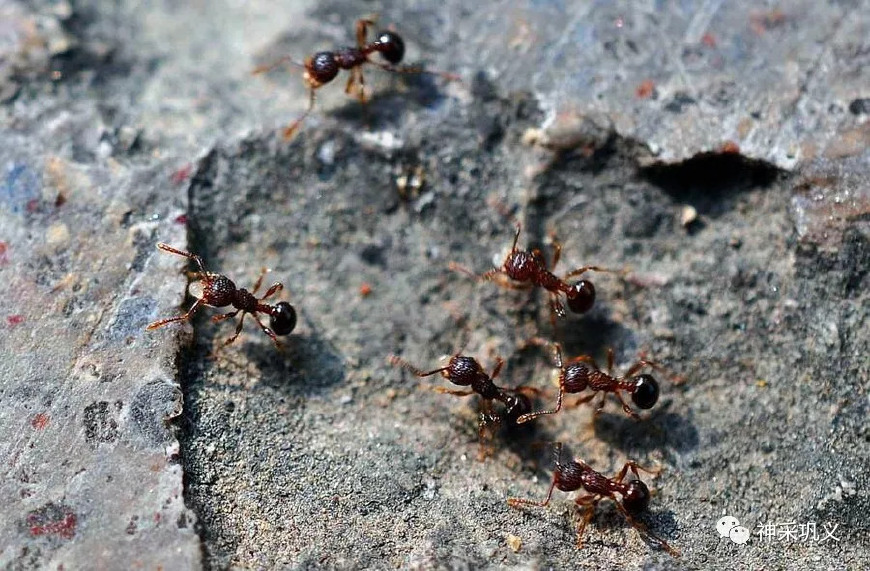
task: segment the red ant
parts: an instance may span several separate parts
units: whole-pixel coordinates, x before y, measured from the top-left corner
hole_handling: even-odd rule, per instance
[[[267,72],[283,64],[288,63],[304,68],[303,77],[309,89],[309,102],[307,110],[285,129],[283,135],[285,140],[289,140],[313,108],[316,100],[315,90],[334,80],[341,69],[350,70],[350,75],[344,90],[349,95],[357,84],[356,95],[361,102],[366,103],[365,84],[362,68],[363,64],[371,64],[391,72],[402,73],[426,73],[438,75],[451,80],[458,79],[455,75],[439,72],[424,71],[416,67],[399,67],[405,53],[404,41],[399,34],[388,30],[379,32],[374,42],[367,42],[369,27],[376,25],[373,19],[359,19],[356,24],[356,47],[344,47],[334,51],[322,51],[306,58],[303,63],[296,62],[289,57],[284,57],[272,64],[256,67],[254,74]],[[373,61],[369,56],[378,52],[389,64]]]
[[[543,507],[548,506],[554,487],[566,493],[582,489],[589,493],[575,499],[575,503],[582,511],[582,516],[577,533],[577,547],[582,549],[582,539],[586,526],[593,517],[595,508],[599,501],[606,497],[613,500],[618,510],[641,535],[657,544],[671,555],[678,558],[681,554],[662,539],[649,531],[645,525],[633,518],[648,508],[651,495],[648,486],[639,479],[638,469],[654,475],[659,472],[643,468],[632,461],[627,462],[613,479],[606,477],[581,460],[576,459],[564,464],[561,461],[562,444],[557,442],[555,467],[552,480],[546,498],[540,501],[511,497],[507,501],[510,506],[517,508],[524,505]],[[623,482],[629,470],[638,479]],[[621,502],[614,494],[618,494],[622,497]]]
[[[199,282],[202,287],[201,295],[185,314],[153,322],[147,326],[145,330],[153,330],[174,322],[188,320],[201,305],[220,307],[232,306],[236,311],[214,316],[211,320],[216,323],[234,317],[241,312],[242,314],[233,336],[226,340],[222,346],[230,345],[240,335],[246,314],[251,314],[265,334],[269,336],[280,350],[281,346],[277,339],[277,335],[286,335],[292,332],[297,322],[296,312],[292,305],[284,301],[271,305],[262,302],[283,289],[283,283],[277,282],[270,286],[263,297],[257,299],[254,295],[258,290],[266,272],[265,267],[254,284],[252,293],[242,288],[237,288],[233,281],[224,275],[206,271],[200,256],[176,249],[164,243],[158,243],[157,248],[164,251],[188,258],[196,264],[200,271],[195,274],[199,276]],[[264,326],[256,313],[268,314],[270,327]]]
[[[477,394],[482,398],[479,426],[479,435],[481,446],[487,438],[487,433],[494,432],[501,423],[507,422],[508,426],[516,425],[518,419],[532,411],[532,404],[525,392],[537,392],[530,387],[519,387],[515,389],[507,389],[497,386],[494,381],[501,371],[504,363],[503,359],[499,358],[491,374],[487,374],[476,359],[458,353],[453,355],[445,367],[426,372],[395,355],[390,355],[388,359],[391,366],[399,366],[422,378],[440,373],[447,380],[455,385],[470,387],[470,390],[454,390],[444,387],[435,387],[436,392],[458,396],[466,396]],[[492,409],[492,401],[498,401],[504,405],[504,410],[499,412]],[[478,458],[483,459],[486,455],[482,446]]]
[[[663,367],[654,362],[642,359],[631,366],[622,377],[612,376],[614,356],[612,348],[608,350],[608,373],[603,372],[591,356],[583,355],[564,363],[561,347],[558,343],[552,343],[556,350],[557,366],[560,370],[559,383],[559,392],[555,409],[541,411],[525,414],[516,420],[519,425],[542,415],[555,414],[561,410],[565,392],[573,394],[582,392],[588,388],[594,392],[579,399],[577,405],[591,401],[600,392],[601,400],[595,411],[596,415],[603,409],[607,393],[614,393],[621,403],[626,414],[637,420],[641,418],[630,408],[623,399],[622,391],[629,393],[635,405],[642,409],[650,409],[657,403],[660,393],[659,384],[651,374],[635,374],[644,367],[650,367],[657,370],[664,371]],[[545,339],[535,338],[526,342],[527,345],[550,345]],[[584,364],[590,364],[591,368]]]
[[[573,313],[582,314],[592,309],[596,296],[595,287],[591,281],[584,279],[570,285],[566,280],[589,271],[604,272],[616,272],[612,270],[596,266],[584,266],[570,271],[561,279],[551,272],[541,251],[537,248],[530,251],[519,249],[517,245],[522,226],[518,222],[512,246],[501,267],[493,269],[479,276],[475,275],[467,269],[453,262],[448,266],[451,270],[464,272],[478,280],[495,281],[498,285],[510,289],[521,290],[536,286],[542,287],[549,292],[552,315],[565,316],[565,310],[560,298],[560,294],[565,294],[568,307]],[[551,267],[555,268],[561,256],[561,243],[555,242]],[[505,276],[512,281],[497,278]]]

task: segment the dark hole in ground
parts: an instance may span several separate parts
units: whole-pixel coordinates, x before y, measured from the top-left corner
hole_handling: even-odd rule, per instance
[[[693,205],[701,215],[718,216],[732,209],[739,194],[758,187],[770,187],[783,172],[771,164],[746,158],[738,154],[726,153],[707,153],[698,155],[680,163],[672,165],[656,165],[641,169],[640,174],[642,178],[659,187],[675,199],[681,202]]]

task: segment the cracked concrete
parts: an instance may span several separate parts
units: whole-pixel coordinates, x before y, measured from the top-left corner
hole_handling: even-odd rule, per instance
[[[862,569],[868,555],[868,303],[870,183],[867,2],[795,3],[761,9],[743,1],[651,6],[643,3],[468,3],[376,2],[365,6],[404,36],[410,61],[459,74],[464,81],[366,71],[373,100],[364,107],[331,84],[318,91],[318,107],[292,142],[284,142],[279,131],[306,106],[305,87],[296,72],[251,76],[254,67],[287,53],[296,57],[350,42],[359,7],[345,2],[119,3],[0,0],[0,277],[5,301],[0,342],[0,498],[0,568],[113,567],[473,568],[498,567]],[[491,368],[497,354],[507,359],[500,383],[538,387],[540,408],[555,399],[554,370],[544,354],[520,346],[533,335],[553,336],[546,297],[539,293],[509,292],[446,270],[451,260],[480,272],[501,260],[514,232],[503,210],[523,222],[522,244],[551,249],[553,232],[563,244],[561,269],[589,264],[629,269],[625,277],[594,273],[599,299],[590,314],[561,321],[558,334],[568,355],[614,353],[621,371],[645,351],[686,379],[680,384],[663,376],[661,401],[637,423],[610,402],[597,418],[584,406],[496,436],[491,457],[479,463],[475,401],[436,393],[437,376],[422,381],[386,364],[390,353],[428,369],[462,347]],[[186,281],[183,260],[155,250],[158,240],[195,251],[213,268],[247,287],[265,265],[299,311],[300,323],[281,354],[250,323],[234,346],[212,354],[233,328],[212,323],[206,310],[190,325],[145,332],[145,323],[180,311]],[[577,551],[570,495],[557,493],[547,509],[511,510],[507,496],[544,497],[553,466],[544,442],[556,440],[606,474],[631,458],[663,470],[647,480],[656,493],[643,522],[683,553],[677,560],[649,545],[604,501]],[[746,546],[718,536],[715,522],[727,513],[753,532]],[[770,524],[817,525],[819,537],[758,536]]]

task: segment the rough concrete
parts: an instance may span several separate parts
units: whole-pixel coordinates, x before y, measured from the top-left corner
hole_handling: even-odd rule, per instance
[[[296,57],[350,42],[359,7],[346,2],[168,4],[5,1],[0,63],[2,185],[0,270],[4,290],[0,424],[3,467],[0,565],[11,568],[121,566],[211,567],[450,568],[492,567],[862,569],[868,560],[870,440],[867,277],[870,266],[867,39],[868,2],[757,8],[742,2],[653,7],[639,3],[366,3],[406,37],[410,60],[462,75],[463,82],[366,72],[374,97],[366,107],[343,95],[342,82],[322,88],[319,107],[289,144],[278,133],[305,105],[304,86],[296,73],[251,77],[252,68],[288,52]],[[520,243],[550,247],[551,231],[563,242],[562,270],[589,263],[630,270],[625,277],[594,275],[600,298],[590,314],[559,323],[566,354],[603,356],[611,346],[622,369],[644,350],[686,379],[680,384],[664,377],[661,402],[636,423],[611,402],[597,418],[584,406],[536,422],[530,430],[497,435],[492,457],[479,463],[475,403],[426,389],[445,384],[390,368],[385,358],[394,352],[426,369],[461,347],[491,367],[497,354],[508,360],[500,382],[543,388],[542,408],[554,399],[553,369],[541,353],[518,347],[532,335],[554,336],[545,296],[503,290],[446,270],[449,260],[483,271],[501,259],[513,235],[506,209],[525,224]],[[179,311],[185,280],[181,260],[153,249],[158,240],[199,252],[208,266],[247,286],[266,265],[301,315],[281,354],[250,322],[236,344],[214,353],[233,327],[210,323],[210,309],[189,325],[145,333],[144,323]],[[677,560],[649,545],[604,501],[577,551],[570,496],[557,492],[547,509],[513,510],[507,496],[544,497],[551,472],[551,454],[538,443],[557,440],[606,474],[630,459],[661,468],[646,524],[684,554]],[[716,520],[733,515],[754,534],[742,547],[716,534]],[[788,524],[818,526],[818,540],[783,537]],[[764,523],[783,524],[770,542],[755,534]],[[838,541],[820,539],[834,526]]]

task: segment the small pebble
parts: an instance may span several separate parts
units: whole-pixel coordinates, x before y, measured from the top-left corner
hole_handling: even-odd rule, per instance
[[[697,219],[698,215],[697,210],[693,206],[689,205],[685,205],[682,209],[681,214],[681,224],[683,227],[687,227],[693,222]]]

